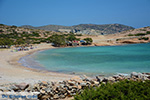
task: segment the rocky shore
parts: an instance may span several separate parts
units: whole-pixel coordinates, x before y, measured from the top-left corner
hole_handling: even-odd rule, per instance
[[[102,82],[103,84],[107,84],[109,82],[113,83],[118,82],[118,81],[128,79],[126,80],[141,81],[150,80],[150,73],[141,73],[133,72],[129,75],[125,75],[121,74],[115,75],[108,77],[97,76],[94,78],[90,78],[84,75],[80,76],[76,76],[72,78],[69,80],[56,82],[48,81],[40,81],[36,83],[32,84],[24,83],[16,84],[18,83],[13,83],[0,85],[0,99],[8,99],[28,100],[33,99],[48,100],[63,99],[72,97],[78,93],[80,94],[84,89],[90,87],[94,87],[101,86]]]

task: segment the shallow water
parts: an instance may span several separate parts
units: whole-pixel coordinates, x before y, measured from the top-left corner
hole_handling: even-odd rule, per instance
[[[85,74],[91,76],[97,75],[99,74],[106,75],[110,75],[120,73],[130,73],[134,71],[137,72],[150,72],[150,43],[146,44],[135,44],[120,46],[111,46],[91,47],[85,47],[67,48],[63,48],[47,50],[35,53],[30,56],[21,59],[26,61],[23,62],[28,67],[40,68],[39,67],[39,66],[43,66],[41,68],[53,71],[65,73]]]

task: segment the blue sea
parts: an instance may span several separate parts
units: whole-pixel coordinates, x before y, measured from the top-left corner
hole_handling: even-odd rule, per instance
[[[70,74],[74,73],[77,74],[85,74],[89,76],[102,75],[111,75],[121,73],[128,74],[134,71],[137,72],[150,72],[150,43],[146,43],[148,44],[134,44],[118,46],[109,46],[89,47],[81,47],[63,48],[53,49],[37,52],[29,56],[24,57],[18,62],[21,62],[24,66],[28,67],[35,68],[52,71]]]

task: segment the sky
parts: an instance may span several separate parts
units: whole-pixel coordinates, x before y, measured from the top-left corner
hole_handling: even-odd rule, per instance
[[[150,0],[0,0],[0,23],[2,24],[19,26],[24,25],[40,26],[47,25],[60,25],[69,26],[81,24],[112,24],[116,23],[131,26],[135,28],[150,26]]]

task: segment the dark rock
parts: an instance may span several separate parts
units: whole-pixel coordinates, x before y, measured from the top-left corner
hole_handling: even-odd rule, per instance
[[[71,86],[73,86],[77,83],[73,81],[72,81],[68,81],[68,84]]]
[[[150,79],[150,76],[147,76],[148,79]]]
[[[141,73],[143,74],[150,75],[150,73]]]
[[[100,83],[103,81],[104,77],[96,76],[97,81]]]
[[[31,92],[33,89],[33,87],[30,83],[27,89],[26,87],[26,91],[28,92]]]
[[[40,91],[40,87],[39,84],[34,84],[34,90]]]
[[[118,75],[113,75],[113,78],[117,79],[121,76]]]
[[[91,82],[89,83],[94,84],[94,81],[92,80],[89,81]]]
[[[108,78],[105,77],[102,81],[104,82],[108,82]]]

